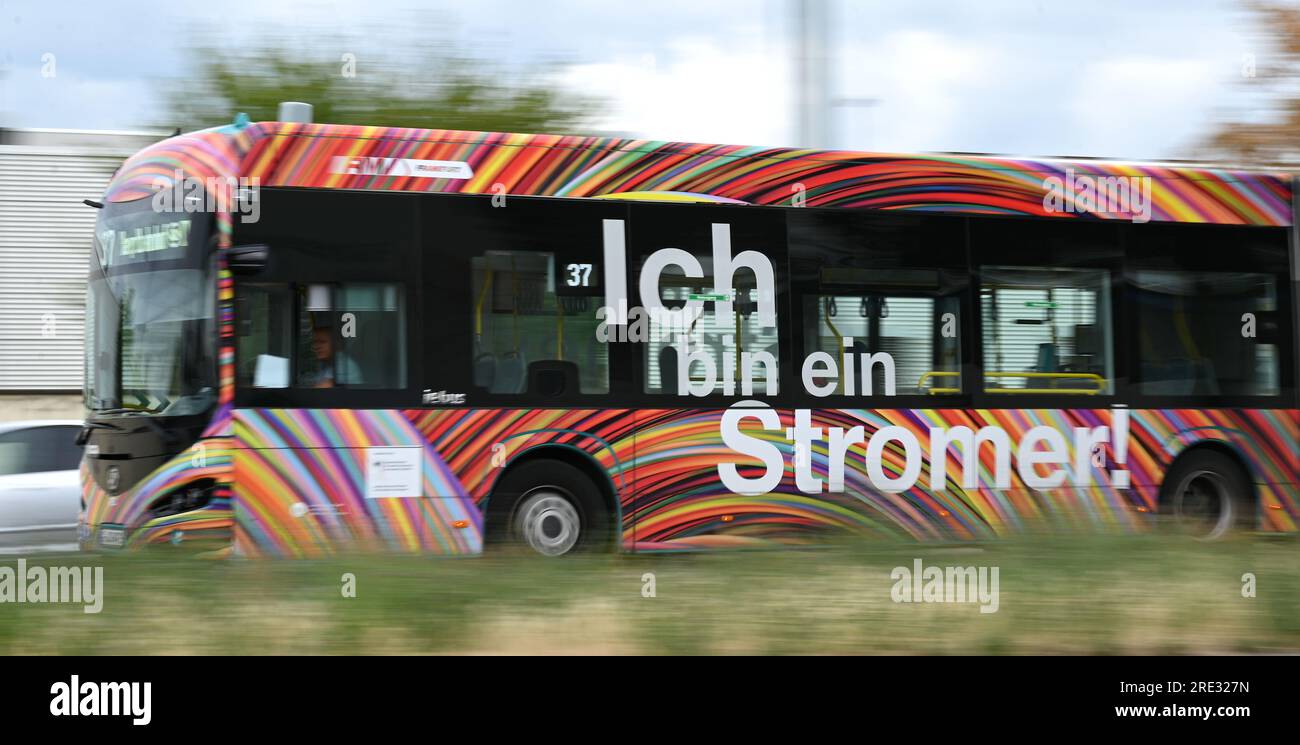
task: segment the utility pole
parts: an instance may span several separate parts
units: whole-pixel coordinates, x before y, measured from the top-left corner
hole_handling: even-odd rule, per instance
[[[873,108],[880,104],[880,99],[868,97],[831,97],[829,80],[832,54],[829,33],[831,0],[791,0],[793,28],[793,47],[795,67],[795,96],[797,112],[797,146],[824,149],[844,146],[836,129],[835,108]],[[870,140],[869,136],[863,138],[852,138],[856,141]]]
[[[830,146],[829,120],[830,106],[828,78],[829,70],[828,25],[828,0],[792,0],[792,8],[794,35],[793,43],[795,60],[795,98],[797,102],[797,134],[799,147],[825,148]]]

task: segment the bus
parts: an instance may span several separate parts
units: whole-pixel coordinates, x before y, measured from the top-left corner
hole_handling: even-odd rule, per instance
[[[907,155],[585,137],[333,125],[306,121],[252,122],[241,116],[229,125],[174,137],[142,149],[117,171],[99,205],[88,288],[80,546],[89,551],[171,545],[211,556],[314,557],[355,550],[470,555],[512,544],[549,557],[590,550],[645,552],[807,545],[853,537],[962,543],[1044,532],[1180,530],[1209,540],[1237,532],[1294,532],[1300,519],[1296,193],[1291,174],[1197,165],[942,154]]]

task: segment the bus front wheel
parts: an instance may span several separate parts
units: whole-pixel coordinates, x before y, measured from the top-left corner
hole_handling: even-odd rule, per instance
[[[1226,454],[1211,450],[1200,450],[1188,454],[1178,460],[1166,476],[1161,495],[1161,510],[1177,532],[1205,540],[1217,540],[1247,525],[1250,516],[1251,492],[1249,479],[1235,460]]]
[[[536,460],[519,465],[505,474],[492,496],[490,509],[498,536],[503,534],[509,542],[544,556],[557,556],[588,550],[596,550],[603,546],[608,516],[598,489],[581,469],[564,462],[553,460]]]

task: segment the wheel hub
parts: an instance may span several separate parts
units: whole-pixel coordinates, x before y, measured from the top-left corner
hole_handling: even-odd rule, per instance
[[[1223,479],[1219,474],[1209,471],[1197,471],[1186,476],[1176,492],[1175,517],[1182,528],[1202,539],[1218,539],[1230,529],[1233,517],[1233,503]]]
[[[516,533],[536,552],[549,556],[557,556],[569,552],[577,544],[581,531],[581,519],[574,505],[558,492],[541,488],[524,498],[517,509],[515,524]]]

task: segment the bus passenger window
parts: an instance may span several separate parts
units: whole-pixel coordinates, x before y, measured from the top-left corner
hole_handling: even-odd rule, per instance
[[[406,334],[402,287],[396,284],[321,284],[301,285],[241,285],[236,303],[239,333],[237,375],[240,386],[255,388],[322,388],[399,389],[406,388]]]
[[[1114,373],[1109,274],[1105,270],[988,266],[981,270],[980,296],[982,320],[984,386],[987,393],[1016,394],[1108,395],[1114,392]]]
[[[1234,396],[1272,396],[1280,394],[1280,356],[1276,342],[1278,299],[1277,280],[1272,274],[1237,272],[1138,270],[1133,279],[1137,297],[1141,392],[1146,395],[1167,396],[1229,395]]]
[[[739,272],[733,279],[734,291],[731,314],[726,318],[717,316],[712,281],[685,277],[675,266],[661,276],[661,300],[669,311],[683,309],[690,300],[703,301],[701,315],[678,323],[657,314],[647,314],[644,320],[648,325],[645,364],[645,392],[680,396],[688,391],[694,395],[742,395],[769,396],[779,393],[778,327],[762,327],[758,311],[758,292],[750,275]]]
[[[550,393],[530,389],[530,370],[545,372],[531,382],[547,387],[568,376],[577,381],[578,393],[599,394],[609,393],[609,349],[597,336],[597,310],[603,301],[595,288],[590,296],[578,294],[556,295],[556,281],[567,281],[564,275],[558,277],[555,256],[547,252],[490,250],[472,259],[473,339],[472,375],[475,386],[496,394]]]
[[[301,312],[298,319],[299,360],[297,386],[311,388],[400,389],[406,386],[406,336],[402,288],[397,284],[354,283],[337,285],[315,284],[298,287]]]
[[[928,275],[938,278],[937,271],[879,271],[870,273],[875,280],[912,275],[917,296],[903,295],[900,286],[887,291],[863,287],[851,289],[842,282],[848,271],[823,271],[823,286],[842,285],[837,291],[804,297],[804,319],[815,320],[816,328],[805,333],[805,355],[823,351],[838,363],[839,374],[836,395],[949,395],[961,393],[960,298],[954,295],[933,297],[919,295],[938,286],[937,280],[921,281]],[[845,376],[851,354],[853,378]]]
[[[792,210],[787,219],[791,259],[792,293],[799,318],[796,370],[824,371],[824,377],[812,376],[805,384],[809,395],[853,398],[898,396],[940,399],[969,393],[962,372],[970,344],[962,337],[969,325],[967,300],[970,284],[964,223],[937,216],[862,213],[854,211]]]
[[[237,382],[242,387],[267,388],[287,388],[290,383],[289,365],[293,356],[292,295],[288,285],[247,284],[240,286],[236,304],[238,340]]]

